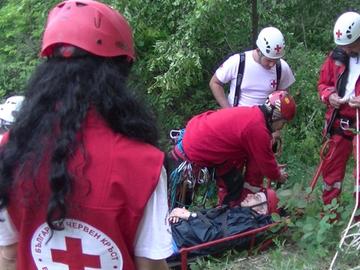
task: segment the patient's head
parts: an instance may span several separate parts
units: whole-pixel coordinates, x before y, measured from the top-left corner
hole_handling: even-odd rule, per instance
[[[275,191],[269,188],[264,191],[253,194],[248,194],[246,198],[241,202],[241,207],[250,207],[255,211],[260,214],[268,214],[277,213],[278,209],[277,205],[279,200],[277,196]]]

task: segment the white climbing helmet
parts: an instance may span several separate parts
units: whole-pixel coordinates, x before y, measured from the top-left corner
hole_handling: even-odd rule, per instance
[[[285,42],[284,37],[280,30],[274,27],[267,27],[263,29],[262,29],[259,34],[256,43],[257,47],[259,48],[263,55],[271,59],[277,59],[282,58],[285,54]]]
[[[338,18],[335,24],[333,32],[334,40],[334,42],[338,45],[348,45],[352,43],[357,40],[360,36],[360,14],[355,12],[345,12]]]
[[[12,96],[7,99],[6,99],[5,103],[0,105],[0,118],[1,122],[5,122],[9,124],[12,124],[15,120],[18,113],[21,107],[22,103],[24,99],[24,96]]]

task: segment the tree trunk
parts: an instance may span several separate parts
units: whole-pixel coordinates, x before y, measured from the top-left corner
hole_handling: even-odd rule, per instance
[[[252,2],[252,44],[253,48],[256,48],[256,42],[258,31],[258,19],[257,4],[257,0],[251,0]]]

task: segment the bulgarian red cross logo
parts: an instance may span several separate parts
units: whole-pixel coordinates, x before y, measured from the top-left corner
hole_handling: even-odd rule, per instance
[[[275,49],[278,54],[282,48],[281,45],[280,47],[278,43],[274,49],[274,51]]]
[[[69,237],[65,237],[66,250],[51,249],[51,254],[53,262],[61,263],[68,265],[69,270],[85,270],[85,267],[88,267],[101,269],[100,256],[94,255],[84,254],[82,248],[81,239],[73,238]]]
[[[274,88],[276,87],[277,83],[275,80],[272,80],[271,83],[271,87]]]
[[[334,34],[336,34],[338,39],[340,38],[341,35],[342,37],[342,34],[340,30],[339,30]]]

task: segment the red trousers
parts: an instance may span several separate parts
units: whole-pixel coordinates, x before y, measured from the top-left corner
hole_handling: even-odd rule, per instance
[[[323,168],[322,174],[324,183],[324,187],[322,197],[324,204],[329,204],[334,198],[338,198],[341,192],[346,169],[346,165],[350,157],[352,149],[355,160],[357,159],[356,154],[356,136],[351,140],[340,135],[333,135],[331,138],[331,147],[329,151],[329,157],[325,158]],[[356,165],[353,174],[356,180]]]

